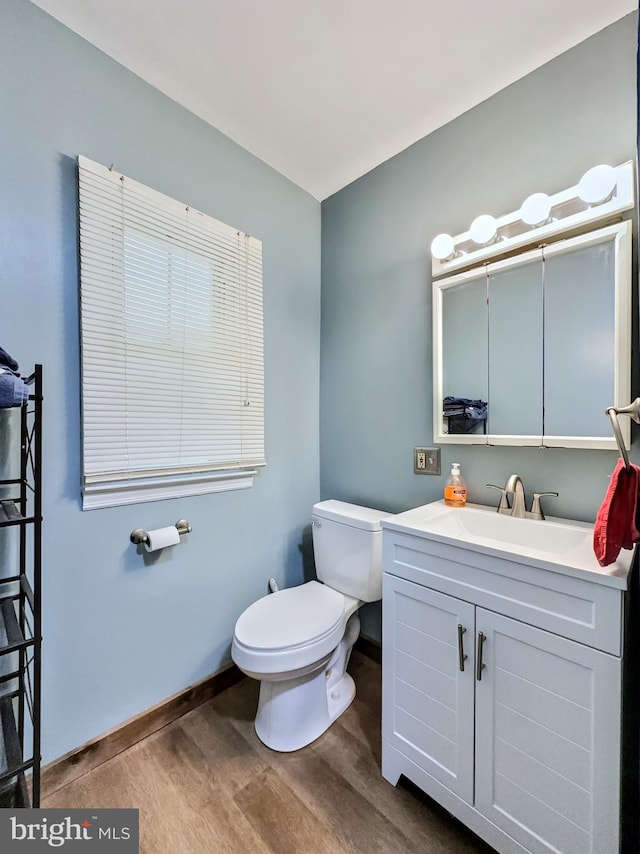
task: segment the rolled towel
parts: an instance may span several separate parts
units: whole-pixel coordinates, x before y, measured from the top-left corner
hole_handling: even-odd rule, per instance
[[[4,373],[0,375],[0,408],[8,408],[21,406],[28,401],[29,394],[29,388],[20,378],[8,373]]]
[[[19,371],[19,366],[15,359],[8,354],[1,346],[0,348],[0,365],[5,365],[11,369],[14,373]]]

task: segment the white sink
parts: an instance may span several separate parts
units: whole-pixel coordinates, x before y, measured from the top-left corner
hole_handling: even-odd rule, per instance
[[[584,527],[574,523],[545,520],[546,525],[536,520],[515,518],[495,512],[479,506],[469,506],[459,512],[444,505],[440,514],[430,520],[430,530],[461,539],[475,538],[490,539],[510,546],[565,554],[577,548],[586,540],[592,541],[592,526]]]
[[[593,551],[593,524],[551,517],[544,520],[520,519],[497,513],[494,507],[469,504],[463,508],[450,508],[441,500],[386,518],[382,526],[498,556],[571,573],[598,573],[603,582],[618,586],[625,586],[634,551],[623,550],[616,562],[606,567],[599,566]]]

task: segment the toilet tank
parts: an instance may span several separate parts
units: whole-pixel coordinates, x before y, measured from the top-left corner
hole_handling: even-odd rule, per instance
[[[327,500],[315,504],[313,508],[312,524],[315,565],[318,579],[337,591],[365,602],[381,600],[382,576],[382,537],[381,520],[391,514],[377,510],[336,500]]]

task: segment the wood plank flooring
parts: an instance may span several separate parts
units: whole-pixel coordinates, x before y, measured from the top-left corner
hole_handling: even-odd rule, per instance
[[[53,792],[44,792],[43,807],[79,808],[134,807],[140,809],[141,854],[415,854],[489,854],[492,850],[426,797],[410,786],[393,787],[380,776],[380,665],[354,651],[349,668],[358,687],[355,702],[325,734],[306,749],[290,754],[277,754],[261,744],[253,729],[259,683],[248,678],[78,779]]]

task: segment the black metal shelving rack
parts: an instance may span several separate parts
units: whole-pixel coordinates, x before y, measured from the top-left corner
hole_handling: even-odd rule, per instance
[[[42,427],[42,365],[36,365],[33,374],[24,380],[30,387],[29,399],[20,409],[20,478],[0,481],[0,528],[17,528],[18,575],[0,565],[0,706],[0,807],[39,807],[40,800],[41,643]],[[32,780],[29,788],[27,781],[29,773]]]

